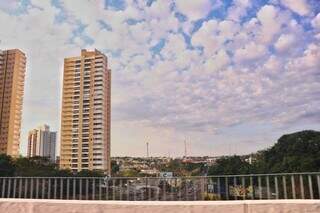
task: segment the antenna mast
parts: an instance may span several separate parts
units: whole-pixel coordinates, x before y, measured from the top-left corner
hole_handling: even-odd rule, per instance
[[[185,139],[184,144],[185,148],[184,146],[185,150],[185,155],[184,155],[186,159],[187,157],[187,144]]]

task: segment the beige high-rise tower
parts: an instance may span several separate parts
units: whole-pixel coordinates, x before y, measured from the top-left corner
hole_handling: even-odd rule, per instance
[[[25,54],[21,51],[17,49],[8,50],[0,51],[0,153],[9,155],[15,157],[19,155],[20,134],[21,124],[22,109],[24,89],[24,84],[26,65],[26,59]]]
[[[72,169],[73,171],[90,170],[103,170],[106,174],[110,174],[110,169],[111,165],[110,158],[110,123],[111,108],[110,104],[111,98],[111,71],[108,67],[108,61],[106,56],[97,50],[93,51],[82,50],[80,56],[76,57],[66,58],[64,62],[63,93],[62,102],[61,125],[60,168],[65,169]]]

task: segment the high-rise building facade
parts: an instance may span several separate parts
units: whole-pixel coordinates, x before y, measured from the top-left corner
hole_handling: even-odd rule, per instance
[[[56,152],[56,137],[57,133],[55,132],[50,131],[50,127],[47,125],[42,125],[37,128],[30,131],[29,130],[28,139],[28,143],[27,156],[29,157],[33,157],[37,156],[46,157],[50,159],[50,161],[55,162]]]
[[[9,155],[15,157],[19,155],[20,136],[21,126],[22,106],[23,102],[24,86],[25,75],[26,65],[26,58],[25,54],[21,51],[17,49],[8,50],[0,51],[0,153]]]
[[[76,57],[66,58],[64,62],[63,93],[62,102],[61,125],[60,167],[63,169],[71,169],[72,171],[91,170],[101,170],[110,175],[110,169],[111,165],[110,158],[110,126],[111,108],[110,104],[111,98],[111,71],[108,67],[108,60],[106,56],[97,50],[92,51],[82,50],[80,56]]]

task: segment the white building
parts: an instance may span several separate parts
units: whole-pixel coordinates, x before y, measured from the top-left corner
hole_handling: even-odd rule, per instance
[[[39,156],[43,157],[47,157],[51,160],[49,161],[55,162],[56,150],[56,132],[52,132],[50,131],[50,127],[47,125],[42,125],[37,128],[30,131],[28,137],[28,149],[27,156],[30,157]]]

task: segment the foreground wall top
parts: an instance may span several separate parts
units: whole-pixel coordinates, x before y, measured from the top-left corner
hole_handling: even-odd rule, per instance
[[[320,213],[320,200],[280,200],[258,201],[195,201],[187,202],[145,201],[137,201],[133,202],[123,201],[101,201],[55,200],[38,200],[16,199],[0,199],[0,212],[7,213],[57,213],[55,212],[72,213],[76,212],[79,213],[130,213],[180,213],[196,212],[205,213],[280,213],[300,213],[304,212],[311,213]]]

